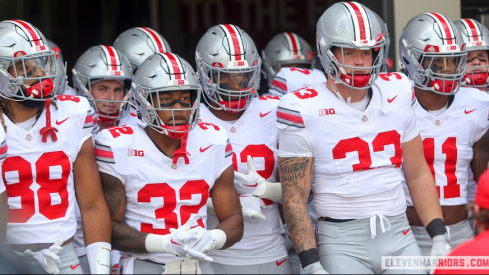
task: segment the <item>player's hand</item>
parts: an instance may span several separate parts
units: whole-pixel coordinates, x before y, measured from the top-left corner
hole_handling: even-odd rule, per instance
[[[444,256],[448,254],[450,252],[451,248],[449,243],[445,237],[444,235],[438,235],[432,238],[433,244],[431,250],[431,256]]]
[[[260,219],[264,221],[266,220],[266,216],[262,214],[262,208],[266,207],[263,201],[263,200],[257,197],[244,195],[239,197],[242,208],[242,211],[243,217],[248,218],[256,218]]]
[[[259,175],[254,167],[252,158],[249,154],[247,157],[248,174],[244,174],[237,172],[235,172],[234,180],[234,184],[239,194],[251,194],[259,196],[265,193],[266,187],[265,185],[266,181],[263,177]]]
[[[184,248],[186,244],[196,240],[194,235],[198,232],[191,230],[194,220],[192,214],[188,221],[183,225],[177,229],[170,229],[170,234],[166,235],[169,239],[167,247],[167,252],[174,254],[178,256],[186,257],[187,253]]]
[[[191,242],[187,242],[184,248],[185,251],[187,251],[187,257],[192,259],[203,260],[211,262],[214,260],[212,258],[204,254],[204,253],[214,249],[218,249],[222,248],[226,241],[226,235],[223,230],[215,229],[210,231],[203,228],[199,226],[191,229],[191,230],[197,233],[193,234],[193,238]]]
[[[305,267],[303,271],[304,271],[304,274],[329,274],[327,271],[326,272],[319,261]]]
[[[46,271],[47,273],[52,274],[59,274],[59,270],[56,263],[60,264],[61,262],[60,258],[57,254],[63,249],[61,246],[63,242],[63,239],[58,239],[53,245],[46,249],[41,250],[33,253],[30,249],[25,251],[23,255],[29,255],[34,257],[38,262]]]

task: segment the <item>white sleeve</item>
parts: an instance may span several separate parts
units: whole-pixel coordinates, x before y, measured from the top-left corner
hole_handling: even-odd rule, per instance
[[[414,111],[414,109],[411,113],[411,116],[408,123],[403,136],[401,143],[404,143],[411,140],[417,136],[419,135],[419,130],[417,129],[416,122],[416,115]]]
[[[232,161],[232,156],[233,152],[231,142],[230,144],[229,138],[226,143],[225,149],[224,158],[218,158],[219,164],[218,162],[217,169],[218,169],[216,178],[220,176],[227,168],[233,164]]]
[[[279,136],[279,148],[278,157],[313,157],[312,149],[310,144],[304,136],[295,134],[287,133],[280,131]]]

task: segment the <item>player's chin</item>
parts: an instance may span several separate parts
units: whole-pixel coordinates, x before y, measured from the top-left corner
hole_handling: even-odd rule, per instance
[[[45,103],[44,101],[36,100],[25,100],[21,101],[17,101],[25,107],[31,109],[37,108],[41,108]]]

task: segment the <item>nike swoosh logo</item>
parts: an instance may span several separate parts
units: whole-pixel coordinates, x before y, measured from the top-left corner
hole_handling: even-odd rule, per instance
[[[401,231],[403,232],[403,235],[407,235],[409,233],[410,229],[405,230]]]
[[[387,99],[388,103],[392,103],[397,97],[399,95],[396,95],[396,96],[390,99],[389,98]]]
[[[257,187],[257,183],[253,184],[255,185],[245,185],[243,186],[252,187]]]
[[[283,264],[286,260],[285,258],[284,260],[280,261],[276,261],[276,266],[279,266]]]
[[[213,144],[209,145],[208,147],[204,148],[201,147],[200,150],[200,152],[203,152],[210,148],[212,145]]]
[[[171,238],[171,243],[177,245],[181,246],[180,245],[180,244],[176,242],[172,239]]]
[[[263,117],[271,113],[273,111],[270,111],[266,113],[260,113],[260,117]]]
[[[73,271],[74,270],[79,266],[81,265],[79,264],[75,264],[77,265],[70,265],[70,267]]]
[[[468,111],[466,109],[464,110],[465,114],[468,114],[476,110],[477,109],[475,109]]]
[[[56,124],[59,125],[60,125],[65,122],[65,121],[69,119],[69,117],[65,118],[65,119],[60,121],[56,120]]]

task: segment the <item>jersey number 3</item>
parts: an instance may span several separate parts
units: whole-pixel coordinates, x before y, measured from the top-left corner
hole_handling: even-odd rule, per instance
[[[202,207],[206,204],[209,196],[209,185],[203,180],[193,180],[191,181],[187,181],[178,191],[178,198],[182,201],[190,201],[194,195],[201,195],[200,202],[196,205],[190,205],[188,202],[177,205],[177,192],[168,183],[157,183],[147,184],[139,190],[138,194],[137,201],[141,203],[151,203],[151,198],[163,198],[163,206],[154,210],[155,218],[156,220],[164,220],[165,229],[154,228],[153,223],[141,223],[141,232],[165,235],[170,233],[170,228],[177,228],[186,223],[192,214],[197,214]],[[205,228],[203,221],[200,219],[196,222],[203,228]],[[179,219],[178,214],[180,217],[180,224],[178,223]]]

